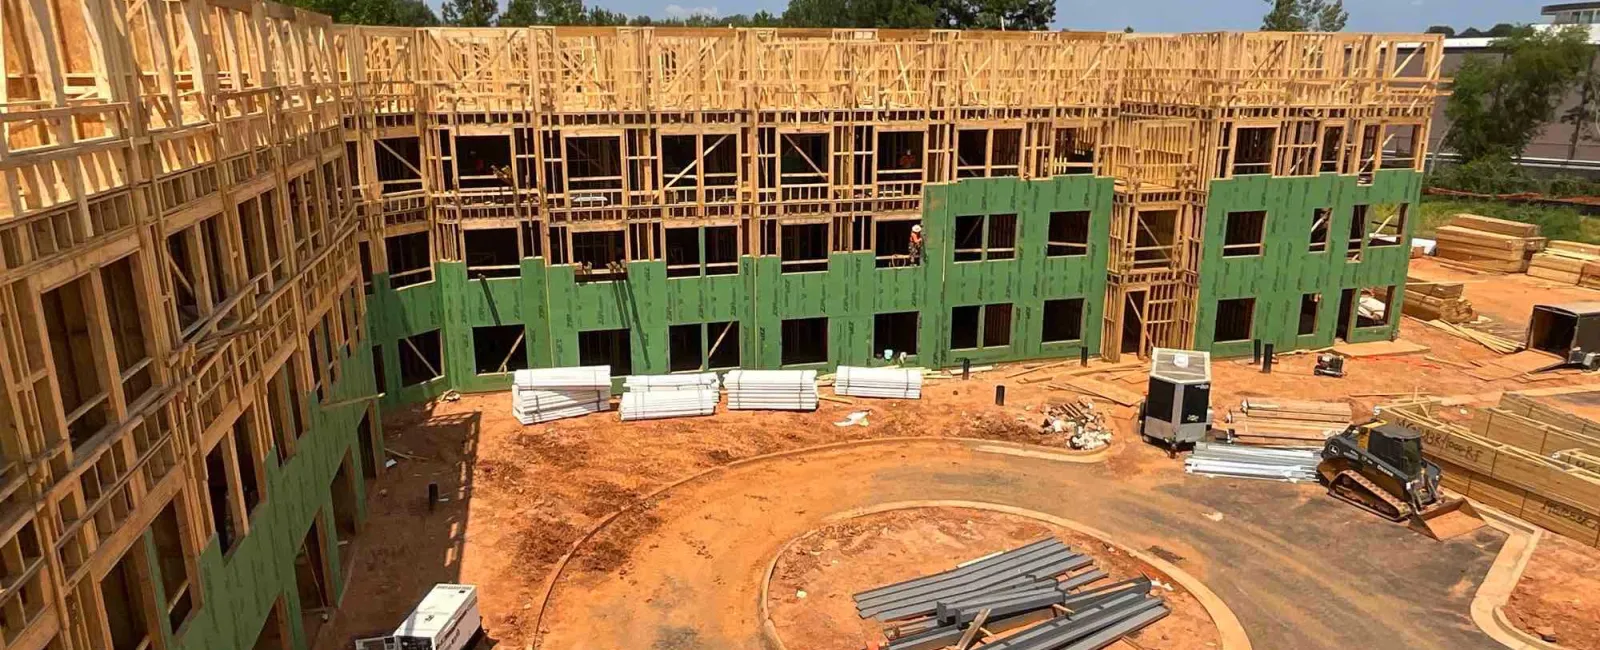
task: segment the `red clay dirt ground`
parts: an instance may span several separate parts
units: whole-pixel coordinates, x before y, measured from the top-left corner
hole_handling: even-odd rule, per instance
[[[1021,516],[961,508],[929,508],[905,511],[893,511],[847,520],[818,530],[793,544],[777,563],[768,597],[773,624],[787,647],[821,650],[858,650],[883,639],[880,623],[858,618],[852,594],[951,567],[959,563],[1052,536],[1093,557],[1096,565],[1110,575],[1098,584],[1144,575],[1173,587],[1173,592],[1154,586],[1152,594],[1163,597],[1173,609],[1170,615],[1129,638],[1144,650],[1206,650],[1218,647],[1218,630],[1198,601],[1154,568],[1095,539]],[[1131,650],[1137,646],[1119,642],[1110,648]]]
[[[1546,534],[1540,542],[1521,579],[1504,609],[1507,619],[1519,628],[1537,637],[1544,633],[1553,633],[1557,644],[1575,650],[1600,650],[1600,551],[1554,534]]]
[[[1021,384],[1012,365],[960,380],[929,381],[920,402],[859,401],[854,406],[824,401],[816,413],[720,412],[713,417],[620,424],[612,413],[527,427],[511,419],[507,393],[470,394],[457,401],[415,406],[386,414],[386,446],[404,456],[370,488],[369,517],[354,543],[350,583],[335,620],[317,637],[317,649],[348,649],[353,638],[383,634],[392,629],[434,582],[467,582],[488,585],[481,596],[488,635],[505,648],[523,648],[532,638],[532,622],[549,568],[583,532],[611,512],[672,481],[739,458],[845,440],[902,436],[961,436],[1037,443],[1038,412],[1048,403],[1076,398],[1076,394],[1047,388],[1052,382]],[[1590,377],[1559,376],[1530,385],[1511,379],[1484,381],[1468,376],[1463,369],[1419,355],[1352,359],[1344,380],[1311,376],[1314,354],[1284,355],[1272,374],[1262,374],[1246,361],[1220,360],[1214,364],[1213,406],[1219,415],[1247,395],[1350,401],[1359,420],[1373,405],[1415,390],[1436,395],[1472,395],[1492,404],[1500,391],[1594,382]],[[1570,287],[1550,293],[1526,275],[1473,275],[1466,294],[1487,313],[1512,318],[1525,303],[1599,297],[1600,293]],[[1095,400],[1113,413],[1117,434],[1106,469],[1119,480],[1147,480],[1182,473],[1181,462],[1133,439],[1133,409]],[[1404,338],[1431,347],[1429,355],[1462,365],[1494,359],[1498,355],[1480,346],[1408,319],[1402,324]],[[625,568],[634,534],[610,534],[604,549],[584,556],[582,570]],[[1099,374],[1098,378],[1142,393],[1142,372]],[[840,428],[832,425],[854,410],[871,410],[870,426]],[[448,501],[427,507],[427,483],[437,482]],[[996,384],[1008,386],[1008,405],[992,404]],[[643,532],[653,526],[649,516],[629,517],[629,524]],[[1072,365],[1033,373],[1045,378]]]

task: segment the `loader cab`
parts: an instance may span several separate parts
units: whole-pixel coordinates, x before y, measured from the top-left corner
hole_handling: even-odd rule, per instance
[[[1369,453],[1386,463],[1398,469],[1408,478],[1415,478],[1423,473],[1422,447],[1421,433],[1409,429],[1391,424],[1383,424],[1369,429],[1367,448]]]

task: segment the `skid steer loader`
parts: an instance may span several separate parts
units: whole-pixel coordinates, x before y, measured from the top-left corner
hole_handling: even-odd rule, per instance
[[[1395,522],[1405,522],[1413,529],[1439,541],[1472,532],[1485,524],[1465,498],[1446,497],[1439,490],[1441,468],[1423,458],[1421,433],[1402,427],[1375,421],[1351,426],[1344,432],[1326,441],[1318,471],[1330,494]]]

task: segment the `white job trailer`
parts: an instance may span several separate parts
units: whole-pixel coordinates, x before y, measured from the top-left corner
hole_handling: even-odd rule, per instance
[[[481,629],[481,621],[475,585],[451,584],[437,584],[390,636],[358,640],[355,650],[466,650]]]

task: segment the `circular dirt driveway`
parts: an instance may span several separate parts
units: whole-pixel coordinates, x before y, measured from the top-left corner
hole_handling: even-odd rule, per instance
[[[760,593],[770,563],[787,541],[825,524],[831,516],[887,504],[948,500],[1024,509],[1070,520],[1107,534],[1121,544],[1167,562],[1204,583],[1238,618],[1255,649],[1319,648],[1487,649],[1500,647],[1471,624],[1468,605],[1504,537],[1488,527],[1461,538],[1440,543],[1325,497],[1320,487],[1187,476],[1178,467],[1118,477],[1104,464],[1069,462],[1014,446],[959,440],[897,440],[824,448],[738,464],[667,490],[645,511],[623,515],[647,520],[603,529],[582,548],[558,581],[544,614],[539,647],[572,650],[745,650],[765,647]],[[612,533],[638,535],[627,562],[607,572],[584,571],[581,557]]]

